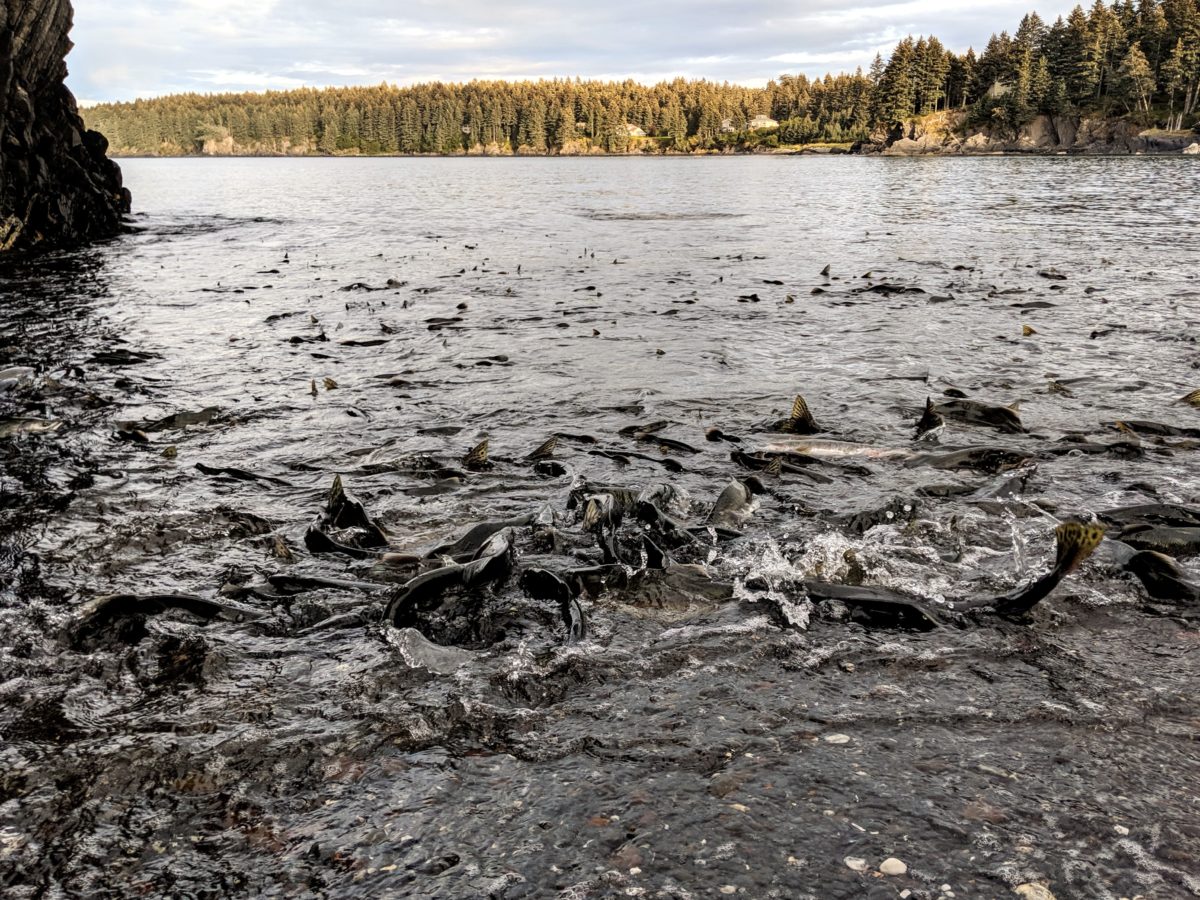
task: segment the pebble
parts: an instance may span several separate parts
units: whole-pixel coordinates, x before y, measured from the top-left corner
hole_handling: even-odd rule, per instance
[[[720,888],[720,892],[726,895],[730,895],[735,894],[737,890],[736,886],[732,885],[725,885]]]
[[[907,865],[902,861],[893,857],[885,860],[880,864],[879,871],[885,875],[894,876],[898,876],[906,874],[908,870]]]
[[[858,872],[864,872],[867,868],[867,864],[865,859],[854,857],[846,857],[844,860],[845,865],[852,870]]]
[[[944,893],[952,891],[952,885],[947,883],[940,886],[940,891]]]
[[[1014,890],[1015,893],[1029,900],[1056,900],[1055,896],[1045,885],[1034,883],[1028,883],[1017,886]]]
[[[849,743],[851,739],[849,735],[838,733],[826,735],[824,741],[831,744],[836,744],[840,745]]]
[[[1130,829],[1124,826],[1120,825],[1115,825],[1114,830],[1118,835],[1123,836],[1128,836],[1130,833]]]

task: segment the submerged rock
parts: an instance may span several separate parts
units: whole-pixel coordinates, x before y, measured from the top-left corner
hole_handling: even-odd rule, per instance
[[[8,0],[0,6],[0,156],[0,256],[16,251],[65,247],[117,234],[122,228],[122,216],[130,210],[130,195],[123,187],[120,169],[106,157],[108,142],[99,132],[88,131],[79,115],[75,99],[64,84],[73,13],[69,0]]]
[[[889,876],[898,876],[906,874],[908,870],[907,865],[902,861],[893,857],[885,860],[879,865],[879,871],[883,874]]]

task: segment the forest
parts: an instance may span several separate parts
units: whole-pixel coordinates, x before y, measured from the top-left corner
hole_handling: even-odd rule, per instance
[[[825,143],[850,145],[894,124],[941,110],[963,110],[971,124],[1013,130],[1040,114],[1130,116],[1145,124],[1176,130],[1195,125],[1200,98],[1200,0],[1123,0],[1109,5],[1099,0],[1049,24],[1036,13],[1025,15],[1014,32],[991,36],[981,52],[954,53],[933,35],[901,40],[886,60],[878,55],[868,71],[814,78],[786,74],[759,88],[683,78],[650,86],[631,81],[612,83],[568,79],[531,82],[474,81],[469,83],[312,89],[260,93],[186,94],[94,106],[84,111],[88,126],[107,135],[113,155],[264,154],[553,154],[712,151]]]

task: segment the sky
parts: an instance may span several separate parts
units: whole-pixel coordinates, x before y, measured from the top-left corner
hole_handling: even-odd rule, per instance
[[[886,57],[897,40],[908,34],[936,34],[951,50],[981,49],[991,33],[1015,29],[1024,13],[1035,7],[1048,22],[1067,13],[1076,1],[1048,0],[706,0],[454,0],[75,0],[74,50],[68,59],[71,88],[82,103],[128,100],[186,91],[213,92],[452,81],[577,77],[652,82],[682,76],[759,86],[783,73],[819,75],[868,67],[878,51]]]

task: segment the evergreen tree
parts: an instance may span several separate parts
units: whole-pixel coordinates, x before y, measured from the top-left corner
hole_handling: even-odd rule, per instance
[[[1155,87],[1155,78],[1147,60],[1139,45],[1136,41],[1130,47],[1119,68],[1119,87],[1121,96],[1129,106],[1149,111],[1151,97]]]

